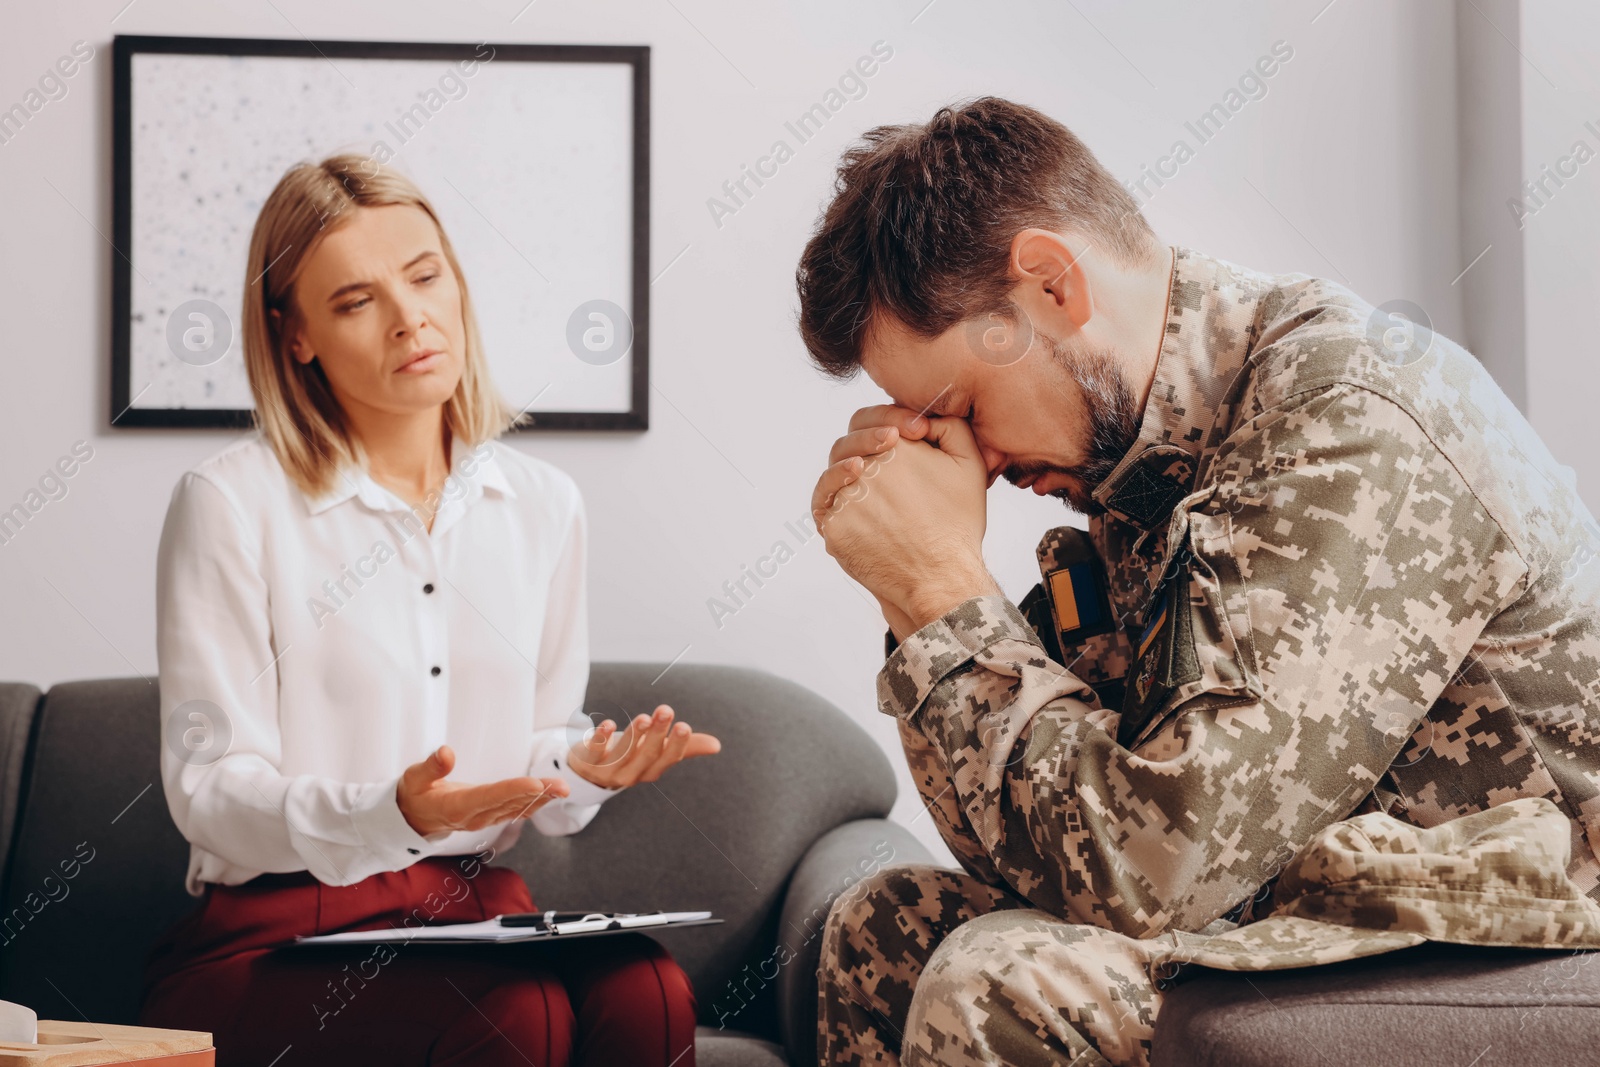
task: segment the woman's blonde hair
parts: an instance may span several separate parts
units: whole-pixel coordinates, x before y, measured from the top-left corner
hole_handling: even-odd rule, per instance
[[[359,154],[342,152],[315,164],[303,162],[288,169],[266,200],[256,220],[249,247],[241,330],[246,369],[255,404],[255,422],[290,478],[313,499],[329,489],[344,462],[364,464],[366,458],[317,359],[303,365],[291,357],[286,341],[300,322],[293,286],[319,240],[349,218],[348,208],[411,204],[426,212],[436,225],[443,253],[454,273],[460,291],[465,343],[465,367],[456,390],[444,406],[444,419],[452,438],[470,449],[518,424],[522,417],[504,404],[490,378],[468,286],[451,243],[430,202],[408,178]],[[281,317],[275,326],[270,312],[275,309]]]

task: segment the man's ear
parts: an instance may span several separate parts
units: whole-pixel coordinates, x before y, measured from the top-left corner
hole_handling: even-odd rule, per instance
[[[300,333],[297,329],[294,336],[289,339],[289,349],[294,359],[303,364],[308,364],[315,357],[315,353],[310,351],[309,346],[304,343]],[[275,332],[282,329],[283,317],[278,309],[269,309],[268,314]]]
[[[1093,316],[1094,304],[1091,280],[1082,262],[1091,244],[1078,236],[1037,228],[1018,231],[1011,244],[1010,269],[1019,280],[1019,294],[1024,310],[1047,319],[1065,319],[1064,324],[1076,329],[1085,325]]]

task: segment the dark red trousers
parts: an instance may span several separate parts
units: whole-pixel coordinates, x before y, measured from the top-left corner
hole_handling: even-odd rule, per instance
[[[513,869],[492,867],[469,856],[433,858],[344,887],[325,886],[307,873],[261,876],[240,886],[209,885],[202,903],[161,938],[148,959],[140,1024],[212,1032],[219,1064],[258,1067],[371,1064],[443,1067],[611,1067],[693,1067],[697,1003],[688,979],[659,944],[640,934],[619,934],[529,945],[433,946],[421,942],[355,946],[282,948],[299,935],[428,923],[479,921],[501,913],[535,911],[527,885]]]

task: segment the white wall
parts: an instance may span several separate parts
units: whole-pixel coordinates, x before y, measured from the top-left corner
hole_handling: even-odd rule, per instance
[[[1596,431],[1595,402],[1600,396],[1600,373],[1593,314],[1600,297],[1600,72],[1600,9],[1582,0],[1542,0],[1522,4],[1519,72],[1522,125],[1520,152],[1523,182],[1534,182],[1534,190],[1506,189],[1505,200],[1522,197],[1522,221],[1529,414],[1559,461],[1572,467],[1589,509],[1600,513],[1600,432]]]
[[[1461,341],[1477,355],[1512,400],[1527,414],[1527,339],[1523,221],[1505,205],[1522,181],[1522,74],[1527,68],[1518,48],[1520,0],[1457,0],[1457,123],[1460,142],[1460,244],[1471,267],[1460,280],[1464,325]]]
[[[92,443],[96,456],[0,556],[0,678],[37,682],[154,672],[153,558],[168,496],[181,471],[230,442],[230,433],[108,430],[110,38],[113,33],[525,42],[647,43],[653,46],[653,263],[652,428],[643,435],[526,435],[515,444],[567,468],[583,486],[591,513],[593,630],[595,658],[726,662],[758,666],[806,684],[847,710],[890,752],[903,781],[897,816],[937,846],[899,757],[891,721],[874,710],[883,625],[868,599],[813,540],[719,631],[705,602],[800,520],[829,446],[855,407],[882,399],[867,380],[840,387],[811,372],[794,328],[793,270],[843,145],[871,124],[926,119],[939,104],[988,91],[1038,105],[1072,126],[1119,176],[1134,179],[1280,39],[1294,56],[1150,201],[1146,211],[1163,237],[1263,269],[1305,271],[1343,280],[1374,302],[1403,297],[1423,306],[1443,333],[1462,336],[1456,132],[1455,6],[1447,0],[1396,5],[1367,0],[1118,5],[1107,2],[978,4],[971,0],[748,5],[716,0],[459,3],[181,2],[177,0],[33,5],[11,16],[0,42],[0,104],[7,105],[78,38],[97,48],[97,58],[0,153],[0,316],[9,350],[0,359],[0,504],[10,506],[79,438]],[[879,39],[895,49],[860,100],[848,102],[738,213],[716,224],[706,204]],[[1579,360],[1582,304],[1552,300],[1548,329],[1561,332],[1529,367],[1533,409],[1553,443],[1577,459],[1581,401],[1559,387]],[[1060,505],[999,483],[991,495],[990,565],[1014,599],[1038,579],[1031,552],[1042,530],[1069,520]],[[1575,192],[1561,203],[1599,225],[1595,199]],[[495,300],[495,278],[472,278],[478,301]]]

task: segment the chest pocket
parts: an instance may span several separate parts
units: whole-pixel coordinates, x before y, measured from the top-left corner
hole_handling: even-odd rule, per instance
[[[1195,643],[1188,569],[1185,561],[1173,565],[1161,580],[1145,611],[1137,640],[1133,647],[1133,663],[1123,696],[1122,715],[1118,731],[1118,743],[1131,748],[1151,724],[1155,715],[1180,688],[1199,679],[1201,674]]]
[[[1179,507],[1174,513],[1167,532],[1166,554],[1156,586],[1146,604],[1130,643],[1132,660],[1122,698],[1117,740],[1124,748],[1133,748],[1144,742],[1193,698],[1207,693],[1222,698],[1207,705],[1212,707],[1258,700],[1262,694],[1250,637],[1246,591],[1232,552],[1231,515],[1191,512]]]
[[[1121,631],[1108,592],[1106,569],[1086,531],[1064,526],[1047,531],[1036,550],[1042,580],[1017,604],[1050,656],[1093,687],[1103,707],[1120,707],[1130,661],[1127,638]]]

